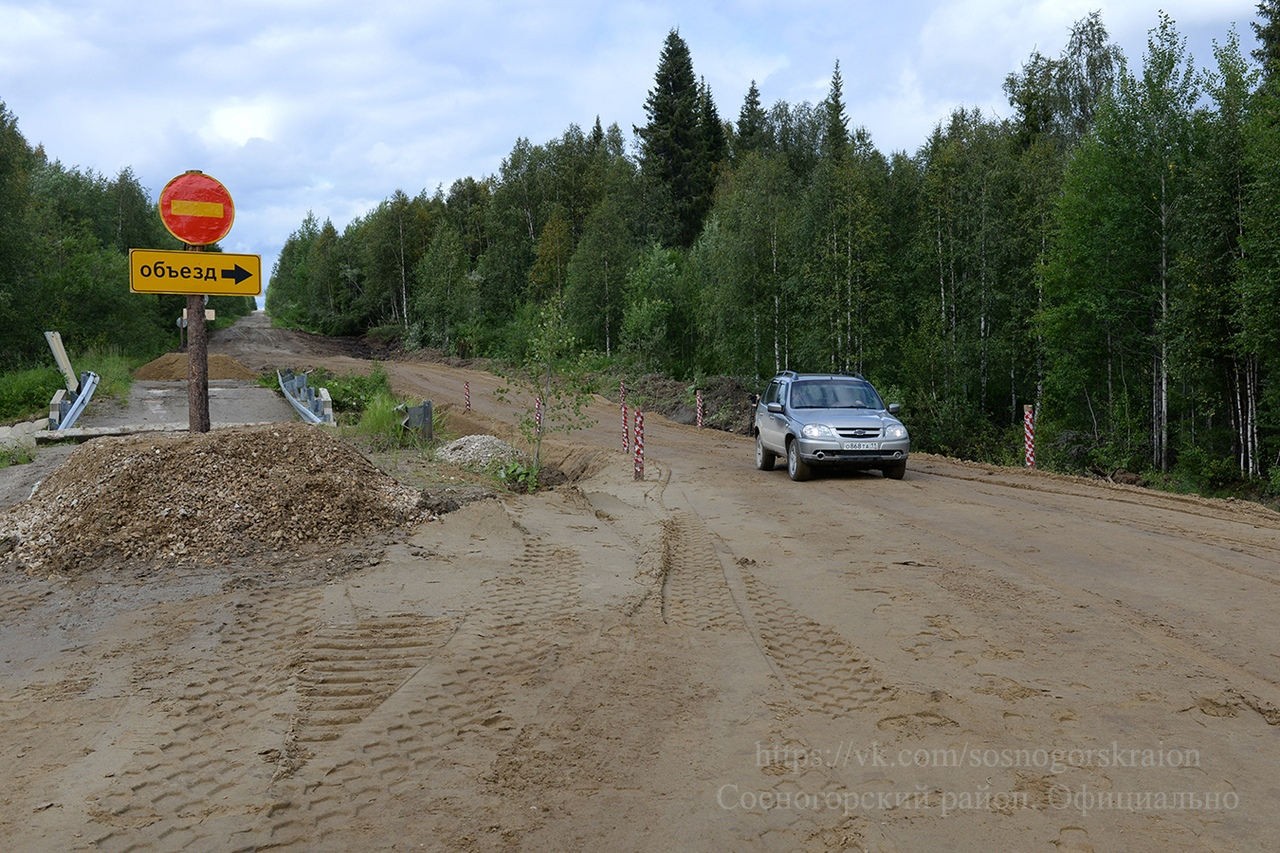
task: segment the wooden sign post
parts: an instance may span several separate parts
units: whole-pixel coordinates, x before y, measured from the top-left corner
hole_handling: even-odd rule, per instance
[[[162,256],[169,253],[131,250],[131,289],[137,292],[186,293],[187,304],[189,432],[208,432],[211,426],[209,409],[207,344],[208,338],[204,302],[214,283],[232,277],[239,286],[243,269],[237,265],[231,273],[218,271],[201,256],[200,263],[185,263],[181,260],[171,261]],[[161,192],[158,204],[161,217],[167,230],[186,245],[186,251],[195,253],[225,237],[234,221],[234,203],[227,189],[214,178],[193,170],[173,178]]]

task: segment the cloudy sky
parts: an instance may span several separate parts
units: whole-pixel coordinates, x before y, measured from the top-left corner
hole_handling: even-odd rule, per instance
[[[1138,67],[1162,9],[1174,20],[1199,68],[1212,64],[1212,41],[1224,42],[1234,24],[1246,54],[1255,47],[1252,29],[1257,0],[1145,0],[728,0],[612,0],[541,0],[537,3],[352,0],[222,0],[216,3],[138,0],[0,0],[0,96],[27,139],[64,163],[113,176],[127,165],[155,197],[170,177],[197,168],[223,181],[237,202],[235,227],[221,245],[228,251],[263,255],[264,273],[309,210],[342,228],[396,190],[432,192],[462,177],[494,174],[519,137],[543,144],[573,125],[618,124],[627,136],[646,120],[643,107],[667,32],[676,27],[691,50],[695,73],[707,79],[723,118],[735,119],[752,79],[766,104],[822,100],[838,59],[852,125],[865,126],[880,151],[916,150],[933,127],[959,105],[1008,116],[1001,82],[1036,50],[1056,58],[1065,46],[1071,24],[1095,9],[1134,67]]]

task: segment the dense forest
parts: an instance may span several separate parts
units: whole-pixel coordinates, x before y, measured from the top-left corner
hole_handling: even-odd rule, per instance
[[[128,253],[130,248],[177,249],[182,246],[163,226],[155,203],[128,167],[113,179],[51,161],[41,147],[32,148],[19,131],[17,118],[0,102],[0,371],[53,362],[42,332],[59,330],[68,348],[78,352],[94,350],[148,358],[174,347],[179,340],[175,322],[186,305],[185,297],[132,293],[129,288]],[[213,297],[209,303],[222,317],[231,318],[254,310],[252,297]]]
[[[464,177],[429,194],[397,192],[343,229],[309,215],[282,248],[265,298],[275,322],[324,333],[393,335],[408,348],[517,360],[527,355],[532,330],[557,321],[561,340],[630,371],[663,373],[693,383],[714,375],[733,375],[756,387],[778,369],[860,371],[901,404],[917,448],[1008,462],[1017,458],[1023,405],[1037,407],[1039,462],[1064,470],[1182,472],[1209,487],[1239,480],[1280,491],[1280,34],[1280,0],[1264,0],[1252,25],[1260,46],[1246,57],[1234,32],[1225,34],[1207,67],[1195,67],[1173,20],[1160,16],[1139,64],[1122,55],[1096,13],[1076,23],[1057,57],[1034,53],[1004,81],[1011,115],[999,119],[959,107],[913,152],[882,153],[847,113],[838,61],[824,101],[766,106],[752,81],[734,120],[723,119],[678,30],[668,33],[645,106],[647,121],[627,138],[617,125],[572,126],[543,145],[519,138],[495,175]],[[45,358],[41,330],[54,327],[78,347],[168,348],[182,298],[129,294],[125,255],[130,247],[175,248],[145,191],[128,168],[113,179],[63,166],[23,140],[14,116],[0,106],[0,370]],[[246,299],[223,311],[247,311]]]
[[[1280,487],[1280,81],[1280,1],[1266,0],[1252,25],[1261,47],[1246,58],[1234,31],[1216,44],[1211,68],[1195,69],[1174,21],[1161,15],[1138,67],[1114,44],[1097,12],[1076,23],[1058,57],[1035,53],[1004,81],[1012,113],[1004,120],[957,108],[914,153],[881,153],[846,113],[838,62],[823,102],[765,106],[753,81],[734,121],[723,120],[678,31],[667,36],[631,151],[619,127],[570,128],[541,146],[520,138],[495,176],[459,178],[445,193],[395,194],[342,230],[309,216],[286,243],[271,277],[266,306],[279,323],[344,335],[395,326],[406,345],[464,356],[520,357],[538,317],[553,302],[577,347],[690,381],[714,374],[736,375],[755,385],[779,369],[860,371],[900,402],[919,448],[980,458],[1013,459],[1025,403],[1037,407],[1039,461],[1067,470],[1185,471],[1217,484],[1243,478]]]

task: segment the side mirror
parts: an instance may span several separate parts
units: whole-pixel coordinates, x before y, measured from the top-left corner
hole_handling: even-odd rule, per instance
[[[888,406],[887,410],[890,415],[896,416],[900,414],[901,408],[900,404],[896,403],[893,403]]]
[[[781,403],[775,402],[771,402],[766,405],[767,412],[778,414],[783,413],[783,407]]]

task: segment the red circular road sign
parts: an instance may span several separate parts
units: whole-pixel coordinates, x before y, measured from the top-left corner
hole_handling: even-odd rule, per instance
[[[203,246],[214,243],[226,236],[234,222],[234,205],[229,192],[219,181],[198,171],[190,171],[172,179],[160,193],[159,209],[162,220],[168,231],[186,244]]]

